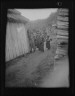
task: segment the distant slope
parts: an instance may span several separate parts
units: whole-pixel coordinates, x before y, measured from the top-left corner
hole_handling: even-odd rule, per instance
[[[32,28],[31,29],[35,28],[46,27],[50,26],[55,23],[56,23],[57,19],[57,14],[59,13],[55,12],[57,13],[52,13],[48,18],[44,19],[40,19],[30,22],[32,21],[29,21],[28,26],[28,28]]]
[[[57,21],[57,17],[58,13],[56,12],[57,13],[52,13],[46,20],[45,22],[47,26],[48,25],[50,24],[51,25],[56,23]]]

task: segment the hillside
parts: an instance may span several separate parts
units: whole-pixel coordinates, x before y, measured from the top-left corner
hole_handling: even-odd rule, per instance
[[[57,13],[52,13],[48,18],[44,19],[39,19],[31,22],[29,21],[27,26],[28,28],[29,30],[29,28],[32,29],[37,29],[38,28],[39,29],[45,27],[43,28],[50,27],[53,25],[51,24],[55,24],[57,20],[57,14],[59,13],[55,12]]]

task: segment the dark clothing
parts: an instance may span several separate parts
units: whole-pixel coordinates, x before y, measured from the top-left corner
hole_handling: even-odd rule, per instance
[[[40,51],[44,52],[44,43],[42,41],[39,45],[39,51]]]
[[[36,45],[39,50],[40,51],[44,52],[44,44],[43,37],[39,42],[39,39],[35,45],[35,47]],[[35,42],[36,42],[36,41],[35,40]]]
[[[41,50],[43,53],[44,49],[44,43],[42,41],[41,43],[37,43],[37,45],[36,45],[40,52]]]
[[[50,40],[47,40],[46,42],[46,46],[49,50],[50,48]]]

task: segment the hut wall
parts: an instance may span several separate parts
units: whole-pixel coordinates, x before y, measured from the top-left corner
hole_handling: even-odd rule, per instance
[[[24,24],[19,24],[21,23],[17,24],[19,23],[9,23],[8,21],[7,25],[6,34],[6,61],[8,61],[12,59],[16,58],[16,57],[26,53],[29,51],[29,45],[27,36],[27,32]]]

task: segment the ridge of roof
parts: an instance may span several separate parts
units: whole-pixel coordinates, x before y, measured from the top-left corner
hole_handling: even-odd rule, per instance
[[[29,19],[21,15],[21,13],[14,9],[15,10],[11,9],[9,11],[8,9],[8,14],[7,15],[9,23],[10,22],[15,22],[22,23],[26,23],[30,20]]]

